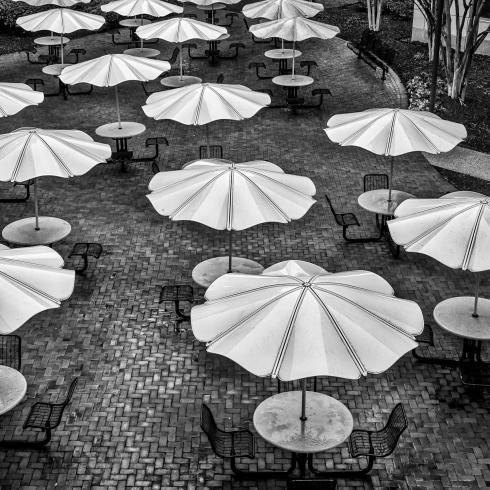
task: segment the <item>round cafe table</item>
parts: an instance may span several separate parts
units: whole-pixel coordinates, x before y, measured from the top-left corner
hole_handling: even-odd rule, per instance
[[[228,256],[222,256],[205,260],[194,267],[192,274],[192,279],[199,285],[206,288],[219,277],[220,277],[228,272],[229,258]],[[232,272],[237,272],[245,274],[261,274],[264,269],[261,264],[249,259],[240,257],[232,257]]]
[[[160,81],[161,85],[171,88],[176,88],[190,85],[199,83],[203,82],[201,78],[195,76],[183,75],[181,78],[178,74],[174,76],[165,77]]]
[[[406,192],[395,190],[391,190],[391,203],[388,203],[389,189],[376,189],[365,192],[358,197],[358,204],[364,209],[371,212],[385,216],[393,216],[395,210],[398,206],[400,204],[407,199],[415,198],[415,196]]]
[[[219,10],[225,9],[227,5],[220,3],[217,2],[210,5],[197,5],[197,9],[207,12],[207,22],[213,24],[214,24],[214,11]]]
[[[70,38],[59,36],[42,36],[44,37],[35,38],[34,43],[40,46],[47,46],[48,48],[49,62],[55,62],[59,59],[61,43],[63,43],[63,46],[70,42]]]
[[[271,59],[279,60],[279,74],[287,73],[288,67],[287,63],[289,59],[296,58],[302,55],[302,52],[298,50],[288,49],[274,49],[264,52],[264,56]]]
[[[140,39],[136,36],[135,32],[137,28],[141,26],[146,25],[152,22],[151,20],[142,18],[131,18],[127,19],[124,19],[119,21],[119,25],[123,27],[128,27],[130,32],[130,35],[132,39]]]
[[[2,231],[2,236],[5,241],[11,244],[26,246],[41,245],[51,245],[67,237],[71,231],[71,227],[69,223],[59,218],[53,217],[39,216],[38,220],[39,226],[39,230],[35,230],[35,217],[25,218],[8,224]]]
[[[490,300],[485,298],[478,298],[478,317],[473,317],[474,303],[474,297],[454,297],[445,300],[437,304],[433,312],[433,316],[436,323],[444,330],[456,336],[463,338],[463,349],[460,361],[482,362],[481,351],[482,341],[490,340]]]
[[[0,365],[0,415],[6,413],[17,405],[25,396],[27,385],[25,378],[20,372],[13,368],[4,365]]]
[[[135,122],[121,121],[121,125],[119,126],[118,122],[105,124],[95,129],[95,131],[98,136],[114,139],[116,143],[116,151],[119,152],[128,151],[127,143],[130,138],[138,135],[144,132],[146,128],[143,124]]]
[[[131,48],[127,49],[123,52],[124,54],[134,56],[148,58],[152,58],[156,57],[161,54],[159,50],[145,47],[137,47],[135,48]]]
[[[42,68],[42,72],[47,75],[54,76],[58,78],[58,91],[54,93],[50,94],[44,94],[49,96],[62,95],[65,100],[67,99],[69,93],[67,85],[59,78],[59,76],[64,68],[72,65],[66,63],[64,64],[54,64],[48,65]]]
[[[306,418],[305,422],[300,419],[301,413],[302,391],[290,391],[277,394],[263,401],[256,409],[253,416],[253,424],[259,435],[270,444],[293,453],[293,469],[296,460],[299,464],[302,477],[304,476],[306,460],[311,462],[312,454],[322,452],[337,446],[346,440],[352,432],[353,426],[353,418],[347,407],[337,400],[321,393],[306,391]]]
[[[297,97],[297,92],[299,87],[307,86],[313,84],[314,79],[308,76],[295,74],[294,77],[291,75],[283,75],[277,76],[272,79],[272,83],[280,86],[287,87],[288,91],[288,98],[292,98]]]

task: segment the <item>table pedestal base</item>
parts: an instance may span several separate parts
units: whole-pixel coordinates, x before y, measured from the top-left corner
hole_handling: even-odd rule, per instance
[[[39,230],[35,230],[35,217],[27,218],[16,221],[9,224],[2,230],[2,236],[5,241],[11,244],[27,246],[40,245],[50,245],[63,239],[71,232],[71,227],[69,223],[59,218],[53,217],[39,216]]]
[[[192,277],[194,281],[201,286],[208,288],[215,280],[228,272],[229,258],[228,256],[222,256],[209,259],[202,262],[195,266],[192,272]],[[232,257],[232,272],[237,272],[247,274],[261,274],[264,269],[260,264],[250,259],[239,257]]]

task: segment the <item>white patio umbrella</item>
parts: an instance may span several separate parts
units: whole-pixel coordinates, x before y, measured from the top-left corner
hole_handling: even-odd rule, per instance
[[[337,27],[326,24],[302,17],[292,17],[290,18],[283,18],[251,26],[249,30],[253,35],[259,38],[266,38],[275,37],[293,42],[293,53],[295,48],[295,42],[311,38],[329,39],[335,37],[341,30]],[[292,68],[292,78],[294,78],[295,59],[293,55]]]
[[[46,30],[60,34],[60,40],[61,64],[63,64],[63,34],[73,32],[79,30],[94,30],[98,29],[103,25],[105,21],[104,17],[79,11],[72,10],[67,8],[57,8],[36,13],[18,18],[16,22],[19,26],[28,31],[37,31]]]
[[[78,3],[83,3],[85,4],[90,2],[92,0],[11,0],[17,2],[21,2],[26,3],[33,6],[38,7],[49,5],[55,5],[61,7],[70,7]]]
[[[9,133],[0,135],[0,181],[22,182],[42,176],[48,175],[67,178],[84,174],[99,163],[103,162],[111,156],[111,145],[95,142],[89,135],[77,130],[45,130],[37,128],[21,128]],[[39,219],[37,192],[37,182],[35,179],[34,183],[35,229],[39,229]]]
[[[397,298],[388,282],[376,274],[362,270],[330,274],[320,267],[301,261],[285,261],[268,268],[260,275],[228,274],[217,279],[206,291],[204,304],[191,308],[192,331],[198,340],[207,342],[207,351],[228,357],[256,376],[270,376],[287,381],[322,375],[354,379],[369,373],[382,373],[406,353],[417,346],[415,336],[422,332],[424,320],[421,310],[415,302]],[[305,383],[303,383],[303,397],[302,418],[305,410]]]
[[[155,17],[165,17],[171,14],[183,12],[183,7],[160,0],[117,0],[101,6],[101,10],[105,12],[114,12],[124,16],[132,16],[145,14]]]
[[[435,154],[449,151],[466,138],[467,134],[465,127],[461,124],[446,121],[429,112],[408,110],[393,108],[381,108],[352,113],[334,115],[329,120],[325,132],[332,141],[343,146],[356,146],[364,148],[376,154],[391,157],[390,164],[390,169],[388,203],[391,202],[392,181],[394,157],[403,154],[416,151],[422,151]]]
[[[64,262],[61,256],[50,247],[40,246],[13,249],[0,245],[0,335],[8,334],[16,330],[32,317],[43,310],[60,307],[61,301],[70,297],[74,289],[75,271],[62,269]]]
[[[35,91],[29,86],[23,83],[14,83],[0,82],[0,117],[4,117],[15,114],[24,108],[31,105],[37,105],[44,101],[44,94],[41,92]]]
[[[315,3],[305,0],[263,0],[261,1],[252,3],[244,6],[242,11],[245,16],[251,18],[263,18],[273,20],[284,18],[299,17],[313,17],[325,9],[321,3]]]
[[[149,96],[145,104],[142,108],[146,115],[155,119],[170,119],[188,125],[205,125],[213,121],[226,119],[231,120],[241,120],[252,117],[261,109],[270,104],[271,100],[270,96],[260,92],[256,92],[242,85],[221,84],[213,83],[199,83],[175,89],[155,93]],[[206,141],[209,155],[209,139],[208,128],[206,125]]]
[[[395,211],[396,219],[388,221],[391,236],[396,243],[404,246],[406,251],[425,254],[454,269],[460,269],[475,272],[490,270],[490,197],[476,192],[461,191],[447,194],[438,199],[409,199],[399,205]],[[478,303],[480,278],[477,274],[473,314],[478,315]]]
[[[229,249],[228,272],[232,272],[232,231],[246,229],[260,223],[271,222],[287,223],[294,219],[300,219],[316,201],[312,197],[316,192],[315,186],[309,178],[285,173],[279,166],[266,161],[255,161],[236,164],[228,160],[210,159],[196,161],[187,165],[181,170],[157,173],[150,182],[149,188],[152,193],[147,196],[158,213],[176,221],[181,220],[195,221],[215,229],[229,231]]]
[[[159,38],[174,43],[179,43],[179,61],[180,79],[183,75],[182,58],[182,43],[192,39],[200,39],[208,41],[216,40],[221,36],[227,33],[226,27],[217,26],[189,18],[181,17],[176,17],[170,19],[161,21],[138,27],[135,33],[142,39],[148,39]]]
[[[142,58],[135,56],[120,54],[109,54],[64,68],[59,78],[66,84],[75,84],[84,82],[101,87],[107,87],[114,86],[115,90],[116,106],[118,125],[121,129],[121,120],[117,85],[123,82],[133,80],[145,82],[154,79],[164,72],[170,70],[170,64],[166,61]]]

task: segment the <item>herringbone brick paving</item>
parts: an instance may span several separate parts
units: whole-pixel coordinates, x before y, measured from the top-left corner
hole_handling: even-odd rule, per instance
[[[24,342],[23,370],[28,382],[27,398],[19,407],[0,418],[1,436],[19,435],[21,424],[33,400],[58,395],[74,375],[81,375],[78,391],[47,451],[0,451],[0,488],[9,489],[232,488],[268,489],[285,487],[284,482],[236,482],[227,464],[214,456],[198,425],[201,400],[210,403],[220,422],[230,427],[250,423],[255,406],[276,390],[276,382],[254,377],[224,358],[208,354],[194,338],[187,322],[178,326],[158,302],[160,285],[191,282],[191,270],[198,261],[226,252],[226,239],[222,233],[191,222],[173,222],[156,214],[145,197],[151,174],[146,165],[131,166],[125,174],[105,163],[80,178],[68,179],[40,178],[41,213],[64,218],[72,224],[72,235],[54,247],[65,257],[77,241],[99,241],[105,253],[77,282],[74,294],[60,309],[43,312],[18,330]],[[322,110],[310,110],[293,115],[284,110],[263,110],[250,120],[239,122],[220,121],[210,124],[211,141],[223,145],[225,157],[240,162],[263,157],[290,172],[311,176],[317,187],[318,202],[304,218],[288,225],[266,224],[235,234],[234,253],[254,259],[266,266],[290,258],[307,260],[333,271],[368,268],[391,282],[398,296],[417,300],[430,324],[432,308],[445,297],[472,293],[473,275],[449,269],[428,257],[403,254],[400,260],[393,259],[385,243],[345,244],[322,197],[327,191],[338,208],[354,211],[364,223],[361,233],[374,233],[374,217],[356,206],[364,173],[388,170],[388,161],[357,148],[341,148],[330,143],[322,130],[331,114],[403,103],[403,92],[395,82],[383,83],[347,49],[341,39],[325,42],[312,40],[301,43],[304,59],[315,59],[319,65],[312,88],[327,86],[334,95]],[[341,488],[423,489],[489,488],[490,470],[488,399],[464,390],[455,369],[418,364],[408,354],[383,374],[353,381],[333,378],[321,379],[321,390],[344,402],[351,410],[357,427],[373,427],[384,421],[394,404],[401,401],[406,408],[410,424],[393,455],[377,462],[369,480],[338,481]],[[90,97],[48,98],[43,104],[0,121],[1,133],[23,126],[82,129],[95,137],[95,127],[115,119],[113,90],[96,88]],[[204,129],[147,119],[140,108],[146,98],[138,83],[120,85],[123,120],[143,121],[148,131],[129,142],[132,149],[143,148],[145,137],[165,135],[170,143],[159,162],[162,169],[177,168],[197,156],[198,145],[204,143]],[[242,83],[252,88],[272,88],[276,101],[283,94],[267,80],[258,80],[246,69],[250,60],[267,61],[260,54],[268,46],[252,43],[241,22],[235,23],[230,41],[245,41],[246,48],[237,59],[211,67],[204,61],[186,59],[185,70],[212,82],[222,72],[227,83]],[[395,187],[423,197],[440,195],[454,189],[417,153],[398,158],[395,171]],[[3,80],[17,81],[40,76],[39,66],[27,65],[24,55],[2,56]],[[258,438],[258,458],[250,467],[282,469],[289,464],[289,455],[267,445]],[[107,32],[75,40],[72,47],[84,46],[92,58],[114,50]],[[358,464],[350,459],[346,444],[317,458],[317,463],[339,468]],[[33,213],[32,201],[25,204],[1,204],[0,226]],[[461,344],[435,327],[437,352],[457,357]],[[174,46],[159,42],[165,58]],[[482,296],[490,297],[488,282],[483,281]],[[49,79],[47,91],[55,86]],[[197,289],[200,300],[204,291]]]

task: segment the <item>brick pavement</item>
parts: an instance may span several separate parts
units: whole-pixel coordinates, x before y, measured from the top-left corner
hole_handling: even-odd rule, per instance
[[[199,427],[199,405],[204,399],[227,426],[241,425],[252,418],[254,407],[276,390],[273,381],[255,378],[228,360],[207,354],[185,323],[175,331],[171,314],[158,305],[159,286],[176,282],[191,283],[191,270],[198,261],[226,252],[224,234],[193,222],[172,222],[158,215],[145,197],[151,172],[144,164],[121,174],[116,166],[100,165],[84,176],[68,180],[40,178],[40,213],[61,217],[72,223],[72,234],[55,248],[66,258],[74,242],[92,240],[104,244],[104,255],[77,281],[74,295],[59,309],[41,313],[18,330],[24,341],[23,370],[28,382],[27,399],[16,409],[0,418],[1,436],[20,432],[20,425],[32,401],[58,394],[74,375],[81,375],[79,386],[63,422],[46,451],[0,451],[0,488],[9,489],[232,488],[284,488],[284,482],[235,482],[227,464],[214,457]],[[331,114],[399,104],[403,93],[395,83],[383,83],[337,39],[327,42],[312,40],[301,43],[304,58],[320,62],[313,87],[328,86],[334,94],[323,110],[306,111],[294,116],[284,110],[264,110],[247,122],[215,122],[209,127],[212,141],[222,143],[226,157],[240,162],[264,157],[290,172],[311,176],[317,187],[318,202],[304,218],[288,225],[264,224],[236,234],[235,252],[268,265],[290,258],[307,260],[333,271],[368,268],[389,280],[399,296],[416,300],[422,307],[426,320],[433,323],[430,313],[437,302],[452,295],[472,294],[472,275],[449,269],[426,257],[403,254],[399,261],[392,258],[385,243],[345,244],[322,197],[327,191],[338,208],[354,211],[363,222],[363,233],[373,233],[374,218],[357,207],[363,173],[388,170],[388,161],[357,148],[341,148],[330,143],[322,130]],[[330,378],[321,380],[321,389],[349,406],[357,427],[380,423],[399,400],[406,406],[410,425],[393,455],[377,463],[370,480],[339,481],[340,488],[424,489],[489,488],[490,468],[488,400],[464,390],[454,369],[417,364],[408,354],[385,373],[354,381]],[[113,90],[96,88],[90,97],[49,98],[41,105],[0,121],[1,133],[23,126],[83,129],[93,136],[95,127],[115,119]],[[131,148],[143,148],[145,137],[165,135],[171,144],[159,161],[163,169],[177,168],[197,156],[197,146],[205,141],[203,129],[147,119],[140,108],[146,98],[137,83],[120,85],[122,119],[144,122],[147,132],[131,141]],[[260,55],[267,45],[253,44],[240,21],[233,27],[231,41],[245,41],[247,48],[237,59],[212,68],[204,61],[185,62],[186,71],[214,81],[221,72],[226,82],[279,91],[267,80],[259,81],[246,68],[251,60],[267,61]],[[402,156],[395,165],[395,186],[421,197],[436,196],[454,189],[418,154]],[[1,59],[4,80],[19,81],[40,75],[40,68],[26,63],[23,55],[8,55]],[[259,440],[257,467],[285,468],[289,455],[274,449]],[[73,41],[73,46],[85,46],[92,57],[114,51],[108,32]],[[0,226],[33,213],[32,203],[1,205]],[[437,350],[457,356],[461,343],[435,327]],[[352,463],[345,444],[323,457],[328,466]],[[159,46],[166,57],[174,47],[161,42]],[[490,297],[488,280],[482,284],[482,295]]]

